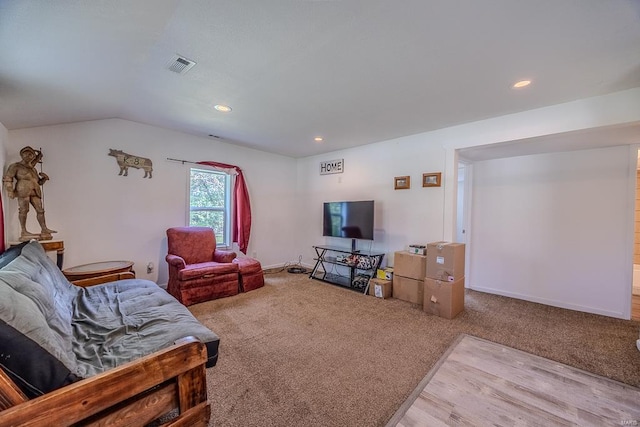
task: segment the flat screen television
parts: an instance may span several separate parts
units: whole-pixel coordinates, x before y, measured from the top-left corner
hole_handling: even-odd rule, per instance
[[[366,201],[353,201],[331,202],[325,202],[323,208],[323,236],[370,240],[374,240],[374,200]]]

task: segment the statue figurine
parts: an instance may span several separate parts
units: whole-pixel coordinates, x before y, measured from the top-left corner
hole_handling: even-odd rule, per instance
[[[31,146],[26,146],[20,150],[21,161],[11,164],[4,175],[3,180],[4,187],[9,197],[18,199],[18,213],[21,231],[20,241],[28,241],[32,239],[41,240],[52,240],[52,234],[57,232],[46,227],[45,217],[45,213],[42,200],[42,191],[41,186],[50,178],[43,172],[38,173],[34,166],[42,160],[42,151],[34,150]],[[41,234],[30,233],[26,228],[27,215],[29,211],[29,204],[33,206],[36,212],[36,216],[41,228]],[[14,179],[16,182],[14,188]]]

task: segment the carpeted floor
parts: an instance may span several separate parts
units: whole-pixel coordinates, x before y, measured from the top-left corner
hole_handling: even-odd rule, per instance
[[[285,272],[266,275],[266,286],[249,293],[190,306],[193,315],[221,337],[220,357],[217,366],[207,370],[209,398],[212,405],[211,426],[383,426],[461,332],[531,353],[636,386],[640,386],[640,354],[634,345],[640,330],[640,322],[626,321],[551,307],[467,290],[464,312],[455,319],[447,320],[427,314],[418,307],[396,299],[382,300]]]

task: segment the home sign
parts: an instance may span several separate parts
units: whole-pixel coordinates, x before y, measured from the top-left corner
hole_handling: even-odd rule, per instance
[[[344,171],[344,159],[339,159],[337,160],[325,161],[320,163],[320,175],[343,173]]]

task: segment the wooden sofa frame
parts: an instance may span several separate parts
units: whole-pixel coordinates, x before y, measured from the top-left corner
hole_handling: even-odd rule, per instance
[[[205,364],[207,357],[207,351],[205,345],[193,337],[186,337],[170,347],[86,379],[71,384],[36,398],[29,400],[6,374],[0,368],[0,426],[68,426],[72,425],[93,426],[132,426],[145,425],[174,410],[175,415],[162,426],[207,426],[210,415],[210,406],[207,399]]]

